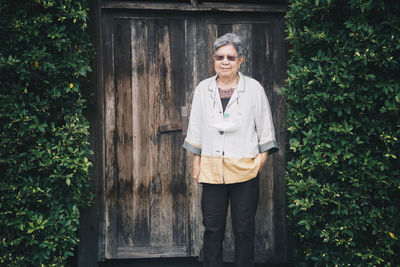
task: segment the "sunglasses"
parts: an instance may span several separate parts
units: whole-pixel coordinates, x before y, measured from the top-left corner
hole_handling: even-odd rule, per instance
[[[214,55],[214,59],[217,61],[220,61],[224,60],[225,56],[221,55]],[[235,56],[227,56],[225,57],[229,60],[228,61],[234,62],[232,61],[236,61],[237,57]]]

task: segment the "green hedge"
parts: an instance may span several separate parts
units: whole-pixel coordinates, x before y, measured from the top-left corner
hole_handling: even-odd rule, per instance
[[[399,170],[400,144],[400,1],[375,0],[295,0],[290,2],[287,18],[287,36],[290,47],[290,55],[287,86],[284,91],[288,106],[287,123],[289,138],[289,159],[287,167],[287,192],[289,204],[289,223],[294,236],[295,264],[301,266],[398,266],[400,262],[400,174]]]
[[[9,0],[0,2],[0,94],[0,266],[63,266],[78,242],[79,208],[89,205],[91,197],[88,186],[91,150],[88,141],[88,123],[83,114],[88,91],[83,89],[83,83],[90,68],[89,61],[92,51],[87,32],[87,5],[85,0]]]

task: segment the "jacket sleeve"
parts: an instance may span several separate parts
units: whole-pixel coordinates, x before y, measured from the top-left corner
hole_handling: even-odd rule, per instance
[[[186,137],[183,144],[183,148],[197,155],[201,155],[201,122],[202,116],[201,103],[201,99],[199,87],[198,86],[195,90],[192,102],[187,133]]]
[[[255,110],[255,123],[258,140],[259,148],[259,152],[262,153],[268,150],[270,154],[278,150],[279,146],[276,140],[275,136],[275,132],[274,128],[272,115],[268,99],[262,86],[259,83],[259,88],[257,88],[257,96]]]

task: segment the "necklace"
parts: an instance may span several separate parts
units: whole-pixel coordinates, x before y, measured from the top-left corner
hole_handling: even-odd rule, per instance
[[[234,87],[232,88],[224,89],[218,88],[219,94],[220,94],[220,98],[230,98],[232,95],[235,89]]]

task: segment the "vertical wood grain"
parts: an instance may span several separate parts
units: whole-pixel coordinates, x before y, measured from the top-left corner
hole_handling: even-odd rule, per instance
[[[240,68],[240,73],[241,71],[244,75],[251,76],[251,75],[253,71],[253,65],[251,64],[252,60],[253,53],[252,42],[253,37],[252,32],[252,24],[250,23],[244,23],[242,24],[233,24],[232,27],[232,31],[238,35],[242,40],[245,45],[243,53],[244,60]]]
[[[118,245],[128,246],[133,244],[131,232],[132,232],[134,215],[132,212],[133,208],[133,179],[132,166],[133,158],[131,152],[133,147],[132,116],[132,98],[131,75],[131,49],[130,22],[126,20],[116,20],[115,26],[115,81],[116,89],[115,106],[116,110],[115,114],[116,120],[116,153],[117,161],[116,165],[117,179],[117,219]]]
[[[150,198],[149,194],[150,190],[150,184],[151,158],[153,145],[150,140],[151,134],[151,129],[150,125],[152,117],[149,111],[151,98],[149,88],[150,75],[148,70],[151,63],[146,51],[152,46],[148,42],[147,30],[147,25],[139,20],[132,20],[132,37],[131,41],[132,45],[132,74],[133,78],[132,82],[133,92],[132,96],[133,108],[132,127],[133,125],[133,150],[127,153],[133,154],[133,162],[132,167],[134,175],[133,188],[134,195],[132,199],[133,205],[131,212],[135,215],[132,221],[135,225],[132,229],[133,246],[137,247],[148,246],[150,242],[149,233],[150,235]]]
[[[168,191],[171,181],[170,174],[171,170],[170,153],[170,140],[165,136],[158,133],[158,152],[155,159],[155,166],[160,174],[153,178],[153,187],[151,199],[151,227],[152,231],[151,238],[151,244],[155,246],[159,246],[172,243],[172,197]],[[154,119],[160,124],[164,123],[168,124],[171,113],[174,113],[173,107],[168,107],[169,101],[171,97],[171,81],[170,77],[171,71],[171,64],[169,40],[168,25],[157,19],[154,29],[156,46],[156,61],[157,67],[154,79],[157,82],[154,88],[157,98],[156,107],[159,111]]]
[[[274,41],[274,45],[276,48],[274,55],[274,95],[275,99],[277,116],[276,117],[276,130],[277,140],[282,148],[275,154],[274,168],[276,175],[274,175],[274,208],[276,211],[276,215],[274,218],[275,234],[274,257],[277,262],[287,262],[289,258],[290,243],[288,236],[288,230],[286,218],[287,210],[285,171],[286,165],[285,148],[287,145],[287,139],[285,125],[286,107],[284,98],[281,92],[281,88],[285,85],[286,73],[287,69],[286,64],[288,57],[287,51],[288,51],[287,43],[285,41],[285,35],[284,31],[285,23],[283,18],[277,18],[275,22],[273,31],[275,36]]]
[[[103,56],[103,83],[105,94],[105,119],[105,151],[104,190],[105,207],[104,214],[104,225],[105,235],[104,242],[105,258],[111,258],[116,256],[116,249],[117,245],[116,238],[116,207],[115,172],[115,149],[114,145],[115,141],[115,95],[114,72],[114,47],[113,22],[111,16],[105,14],[103,21],[105,25],[103,29],[103,45],[104,49]]]
[[[178,246],[188,245],[187,243],[189,239],[188,231],[189,215],[188,216],[190,200],[188,197],[188,188],[185,173],[184,155],[182,147],[183,140],[182,136],[182,132],[174,132],[169,134],[170,136],[172,145],[171,150],[171,164],[172,168],[171,177],[171,182],[169,190],[173,200],[172,206],[173,214],[172,230],[173,236],[173,245]],[[171,102],[174,106],[174,115],[169,119],[171,123],[176,122],[182,122],[181,109],[185,102],[185,95],[187,83],[185,75],[181,75],[186,72],[185,63],[185,25],[183,21],[170,21],[170,47],[172,71],[171,76],[171,87],[173,94]]]
[[[116,216],[114,231],[118,239],[113,243],[125,255],[140,255],[145,247],[154,248],[161,253],[168,255],[168,246],[173,253],[182,253],[177,251],[188,251],[182,248],[177,250],[173,246],[188,246],[188,215],[187,192],[181,132],[159,132],[160,125],[175,125],[181,121],[181,106],[185,103],[186,80],[182,73],[186,72],[185,63],[185,41],[183,21],[175,20],[133,19],[116,19],[113,26],[115,38],[114,46],[115,56],[114,60],[115,72],[114,80],[115,88],[115,97],[109,99],[114,101],[115,115],[115,123],[116,183],[117,187],[115,200]]]
[[[189,117],[194,90],[199,81],[198,58],[198,36],[197,27],[200,23],[199,15],[188,17],[186,21],[185,37],[186,61],[186,66],[189,71],[186,72],[187,82],[187,86],[185,94],[186,96],[185,104]],[[187,177],[188,193],[188,197],[190,201],[189,218],[190,223],[188,228],[190,236],[190,256],[196,256],[200,255],[201,247],[202,247],[200,234],[201,223],[200,200],[200,187],[192,178],[191,172],[192,170],[192,159],[193,155],[185,150],[184,152],[185,158],[185,176]]]

